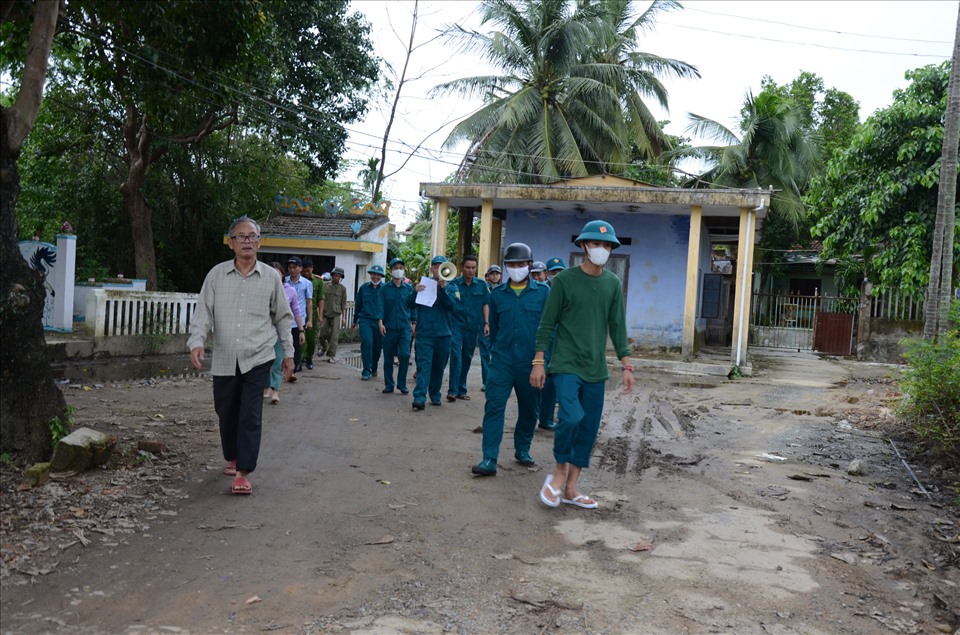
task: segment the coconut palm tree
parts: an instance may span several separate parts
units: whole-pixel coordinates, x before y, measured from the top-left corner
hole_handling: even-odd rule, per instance
[[[565,178],[605,172],[620,172],[630,156],[631,142],[653,154],[664,146],[664,135],[642,100],[652,96],[665,106],[667,94],[657,75],[699,76],[695,66],[634,51],[637,34],[651,27],[656,14],[681,6],[673,0],[656,0],[648,10],[634,17],[629,0],[602,2],[555,0],[484,0],[479,7],[483,24],[492,24],[496,30],[486,34],[456,26],[449,34],[466,51],[480,51],[502,74],[462,78],[437,86],[434,93],[484,98],[485,105],[454,128],[446,142],[448,148],[467,140],[470,144],[458,177],[464,179],[503,182],[550,182]]]
[[[781,214],[795,225],[807,214],[800,198],[819,165],[818,137],[805,123],[802,111],[785,95],[765,91],[756,96],[747,92],[741,114],[739,136],[716,121],[690,113],[691,123],[685,131],[695,136],[716,141],[717,145],[696,147],[685,150],[683,154],[706,161],[708,169],[687,185],[694,187],[772,188],[778,191],[772,198],[771,207],[773,212]]]

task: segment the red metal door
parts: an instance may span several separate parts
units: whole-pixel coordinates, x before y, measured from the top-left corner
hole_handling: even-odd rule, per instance
[[[819,312],[817,316],[814,334],[814,350],[822,353],[847,356],[852,354],[854,314],[848,313],[839,313]]]

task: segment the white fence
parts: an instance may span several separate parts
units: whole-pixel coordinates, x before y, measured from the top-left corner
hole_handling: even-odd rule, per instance
[[[871,318],[899,321],[924,321],[924,294],[919,294],[915,296],[898,291],[888,291],[883,293],[874,294],[871,298]]]
[[[92,331],[95,340],[99,342],[111,337],[128,336],[158,337],[171,336],[187,337],[198,299],[198,294],[100,289],[88,293],[86,311],[86,323]],[[354,302],[346,302],[346,309],[342,317],[342,327],[347,328],[352,326]]]

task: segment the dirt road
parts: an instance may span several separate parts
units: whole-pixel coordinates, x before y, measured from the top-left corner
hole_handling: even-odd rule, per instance
[[[478,375],[470,380],[472,400],[412,413],[408,396],[381,394],[378,381],[361,382],[356,368],[322,363],[283,389],[281,405],[265,407],[265,434],[252,497],[231,497],[220,454],[209,378],[65,385],[68,402],[77,407],[76,422],[117,436],[120,450],[108,469],[51,482],[40,488],[17,492],[15,472],[3,471],[2,632],[7,633],[700,633],[711,632],[789,634],[954,632],[960,623],[959,512],[944,492],[921,493],[879,430],[891,421],[896,369],[793,354],[756,357],[753,377],[731,381],[638,369],[635,394],[624,396],[610,384],[601,435],[581,484],[602,503],[597,511],[543,508],[536,495],[551,464],[552,435],[538,430],[531,452],[541,466],[527,469],[513,463],[511,415],[496,478],[472,478],[469,466],[478,461],[483,400]],[[160,439],[169,450],[158,458],[135,452],[138,439]],[[923,466],[915,466],[925,488],[937,485]],[[846,473],[853,459],[863,462],[863,475]],[[653,551],[630,550],[652,540]]]

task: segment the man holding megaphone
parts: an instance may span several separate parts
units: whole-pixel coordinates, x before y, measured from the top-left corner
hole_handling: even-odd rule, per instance
[[[432,258],[429,277],[424,277],[415,288],[415,293],[411,296],[410,305],[416,315],[412,321],[416,323],[417,341],[415,350],[416,368],[416,382],[413,394],[413,411],[423,410],[429,395],[431,405],[440,406],[442,397],[442,381],[450,351],[451,331],[449,317],[460,300],[460,294],[456,285],[447,283],[456,277],[456,268],[443,256],[439,255]]]

